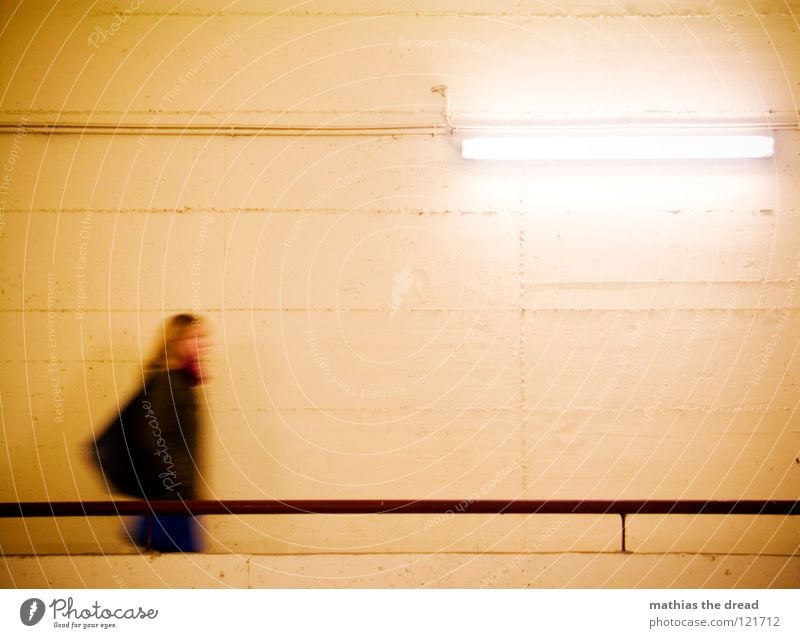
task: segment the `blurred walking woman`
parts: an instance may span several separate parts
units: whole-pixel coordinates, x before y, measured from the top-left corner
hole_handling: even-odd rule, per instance
[[[101,466],[107,478],[118,491],[149,500],[191,500],[197,498],[197,447],[198,411],[193,388],[204,380],[200,357],[207,344],[205,321],[194,315],[178,314],[167,320],[164,330],[148,363],[144,389],[119,413],[119,417],[95,443]],[[148,531],[145,517],[138,520],[132,534],[134,541],[160,551],[198,551],[197,523],[189,513],[177,515],[156,515]]]

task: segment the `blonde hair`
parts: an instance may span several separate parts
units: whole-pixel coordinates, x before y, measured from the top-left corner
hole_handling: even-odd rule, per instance
[[[146,365],[146,369],[149,374],[167,369],[175,362],[175,345],[182,340],[189,329],[204,324],[203,319],[197,315],[182,313],[173,316],[166,320],[163,329],[163,333]]]

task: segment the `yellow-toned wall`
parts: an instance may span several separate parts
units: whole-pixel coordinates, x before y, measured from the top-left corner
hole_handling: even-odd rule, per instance
[[[445,136],[231,136],[190,129],[210,125],[423,125],[443,122],[443,101],[430,87],[448,86],[454,122],[659,119],[797,120],[800,54],[796,1],[548,2],[181,2],[134,2],[0,5],[0,120],[10,125],[0,137],[0,322],[2,326],[0,500],[100,500],[109,496],[81,455],[82,447],[134,389],[162,319],[175,311],[207,314],[213,327],[212,382],[205,388],[204,495],[211,498],[637,498],[796,499],[800,485],[799,433],[800,131],[777,130],[774,160],[579,164],[490,164],[460,159],[458,139]],[[798,586],[800,524],[780,517],[631,517],[626,556],[619,554],[619,521],[611,517],[374,516],[370,517],[208,517],[204,522],[209,552],[275,555],[255,558],[207,557],[234,578],[219,584],[288,586],[337,584],[368,586]],[[0,521],[3,554],[131,552],[114,519]],[[154,571],[134,556],[114,567],[90,561],[75,574],[53,558],[49,566],[14,557],[0,569],[4,586],[148,584]],[[139,125],[133,134],[38,134],[35,123]],[[186,125],[191,135],[157,135],[155,126]],[[392,577],[363,580],[385,569]],[[189,566],[176,579],[195,579]]]

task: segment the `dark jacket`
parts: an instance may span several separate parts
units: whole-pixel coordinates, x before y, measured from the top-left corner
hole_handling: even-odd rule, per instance
[[[144,496],[150,499],[196,499],[197,431],[197,411],[191,375],[182,369],[155,371],[148,381],[138,407],[140,413],[134,438],[134,447],[138,452],[137,469],[142,481]]]
[[[198,419],[191,372],[180,369],[155,371],[148,379],[144,388],[122,411],[120,415],[95,442],[95,449],[102,469],[113,487],[119,492],[151,500],[178,499],[190,500],[196,498],[197,450],[196,446]]]

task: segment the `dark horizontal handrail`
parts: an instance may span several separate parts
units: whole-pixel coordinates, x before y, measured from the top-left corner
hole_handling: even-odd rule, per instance
[[[620,515],[651,514],[791,515],[800,515],[800,501],[780,500],[467,500],[335,500],[231,500],[151,501],[139,500],[0,503],[0,518],[21,517],[56,517],[152,514],[193,514],[198,515],[255,514],[616,514]]]

